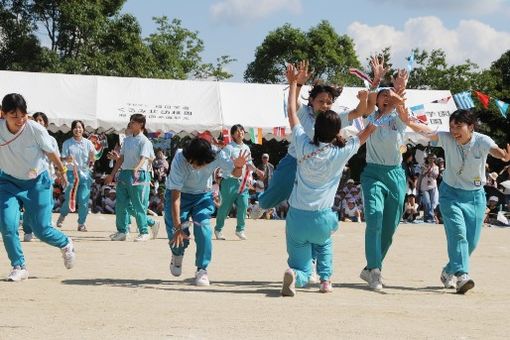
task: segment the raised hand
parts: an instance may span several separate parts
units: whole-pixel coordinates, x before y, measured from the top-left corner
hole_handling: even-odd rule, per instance
[[[241,152],[237,158],[233,160],[235,168],[243,168],[245,164],[246,164],[250,157],[250,154],[248,150],[243,150],[245,151]]]
[[[400,95],[393,91],[390,91],[390,94],[388,100],[388,105],[394,107],[401,106],[399,105],[404,105],[406,99],[400,96]]]
[[[360,90],[357,95],[357,98],[361,101],[366,101],[368,98],[368,94],[370,93],[366,90]]]
[[[292,64],[289,63],[287,66],[286,72],[286,76],[289,83],[289,84],[295,82],[297,83],[297,72],[296,67]]]
[[[397,94],[402,95],[402,94],[405,89],[406,88],[409,77],[408,71],[405,69],[399,69],[396,75],[393,79],[393,85],[394,89]]]
[[[309,63],[306,59],[305,61],[300,61],[297,65],[297,83],[303,85],[308,81],[311,76],[311,72],[309,72]]]
[[[371,87],[377,87],[384,76],[388,71],[389,67],[384,68],[384,56],[381,57],[381,60],[379,60],[378,56],[372,56],[371,58],[370,65],[372,69],[373,74],[373,78],[372,82]]]

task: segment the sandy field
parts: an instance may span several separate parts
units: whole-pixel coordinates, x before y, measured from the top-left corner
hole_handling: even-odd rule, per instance
[[[59,250],[37,241],[23,244],[31,279],[18,283],[0,281],[0,339],[26,338],[47,339],[154,339],[162,338],[203,339],[237,338],[252,339],[326,338],[331,339],[373,338],[378,339],[488,339],[508,338],[510,331],[510,272],[508,265],[510,258],[510,229],[484,228],[480,244],[473,257],[471,274],[477,286],[463,297],[441,287],[439,275],[446,258],[445,239],[442,225],[404,224],[400,226],[382,272],[386,288],[380,293],[370,291],[358,275],[364,264],[364,224],[343,223],[334,237],[334,291],[330,294],[320,294],[317,286],[299,290],[294,298],[280,297],[281,282],[286,265],[284,221],[248,220],[247,241],[238,241],[234,234],[235,220],[229,219],[224,230],[227,241],[213,241],[213,260],[209,268],[210,287],[193,287],[195,247],[193,243],[187,250],[184,260],[183,275],[175,279],[169,272],[170,255],[164,227],[157,240],[142,243],[109,241],[108,236],[114,229],[114,215],[89,215],[87,233],[76,232],[76,215],[69,215],[62,229],[74,239],[77,250],[77,264],[71,271],[64,268]],[[0,251],[0,273],[8,275],[10,267],[3,245]]]

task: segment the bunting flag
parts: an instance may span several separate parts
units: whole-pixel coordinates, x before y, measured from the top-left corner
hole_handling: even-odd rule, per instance
[[[475,105],[472,99],[470,91],[465,91],[460,93],[456,94],[453,95],[454,100],[458,108],[467,110],[472,108],[476,106]]]
[[[506,118],[507,118],[507,114],[510,104],[507,103],[495,98],[492,98],[495,102],[496,105],[500,111],[502,115]]]
[[[273,135],[276,137],[285,137],[286,133],[285,132],[285,127],[274,127],[273,130]]]
[[[365,82],[367,82],[371,85],[372,81],[370,77],[365,73],[355,68],[349,68],[349,72],[350,74],[355,76],[360,79],[366,84]]]
[[[222,129],[222,138],[223,142],[225,145],[230,143],[231,141],[231,137],[230,133],[228,129]]]
[[[406,58],[407,60],[407,66],[408,74],[409,72],[410,74],[414,67],[415,56],[414,51],[413,51],[410,56]]]
[[[262,128],[250,128],[250,136],[252,143],[257,144],[262,144]]]
[[[490,97],[487,95],[483,93],[478,91],[474,91],[480,102],[485,109],[488,109],[489,101],[490,101]]]
[[[95,160],[99,160],[102,156],[104,152],[104,150],[108,148],[108,143],[107,139],[106,134],[102,133],[103,134],[90,134],[87,138],[93,143],[95,150]]]
[[[447,104],[452,97],[450,96],[446,97],[441,99],[435,100],[430,103],[432,103]]]
[[[421,105],[417,105],[412,107],[410,107],[410,109],[416,118],[422,123],[427,124],[428,122],[428,117],[426,114],[425,107],[422,103]]]

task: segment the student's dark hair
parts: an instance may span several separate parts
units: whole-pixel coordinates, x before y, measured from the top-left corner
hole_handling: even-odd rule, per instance
[[[242,125],[240,124],[236,124],[232,126],[230,130],[230,134],[232,135],[239,130],[246,131]]]
[[[468,110],[463,109],[459,109],[455,111],[450,115],[449,122],[455,121],[457,123],[465,123],[468,125],[474,125],[476,128],[477,122],[477,121],[476,117],[474,113]]]
[[[313,140],[313,144],[317,146],[319,145],[319,142],[326,143],[331,143],[338,147],[345,147],[345,141],[339,134],[341,127],[341,122],[340,118],[337,113],[331,110],[327,110],[329,111],[319,113],[316,118],[315,123],[315,131]]]
[[[142,130],[145,130],[146,118],[143,114],[132,114],[130,117],[130,121],[132,120],[138,123],[141,123],[142,125]]]
[[[22,95],[15,93],[10,93],[12,94],[8,94],[3,98],[1,106],[4,113],[13,112],[19,110],[22,114],[27,114],[27,105],[25,100]]]
[[[324,93],[328,93],[332,98],[333,103],[338,97],[339,97],[342,92],[343,88],[341,87],[336,87],[331,85],[327,85],[319,83],[316,83],[309,92],[309,101],[311,101],[319,95],[319,94]]]
[[[76,128],[78,124],[81,124],[83,130],[85,130],[85,126],[83,122],[84,121],[78,120],[74,120],[71,124],[71,130],[72,130]]]
[[[32,116],[34,120],[37,120],[38,117],[41,117],[43,119],[45,127],[47,127],[49,123],[49,122],[48,118],[46,114],[42,112],[38,112],[34,113],[33,116]]]
[[[183,155],[188,162],[192,162],[199,166],[205,165],[210,163],[214,161],[216,156],[216,152],[212,148],[210,143],[204,139],[196,137],[195,136],[188,144],[184,146],[183,151]]]

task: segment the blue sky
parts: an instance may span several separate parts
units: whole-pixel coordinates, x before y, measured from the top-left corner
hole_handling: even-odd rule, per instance
[[[483,67],[487,67],[510,47],[510,0],[358,0],[354,1],[298,0],[210,0],[198,1],[156,0],[127,0],[122,12],[133,14],[141,24],[144,37],[156,30],[151,17],[167,15],[170,19],[181,18],[183,27],[199,32],[199,37],[204,41],[205,49],[201,56],[205,62],[214,62],[220,55],[228,55],[238,60],[227,67],[234,76],[230,81],[243,81],[243,75],[247,64],[253,61],[256,47],[260,45],[269,32],[287,23],[306,31],[326,19],[335,27],[337,34],[347,34],[354,39],[358,56],[362,62],[373,52],[388,46],[392,47],[393,55],[392,63],[396,66],[404,66],[404,59],[414,47],[425,49],[442,48],[447,52],[448,62],[453,64],[461,63],[468,58]]]

